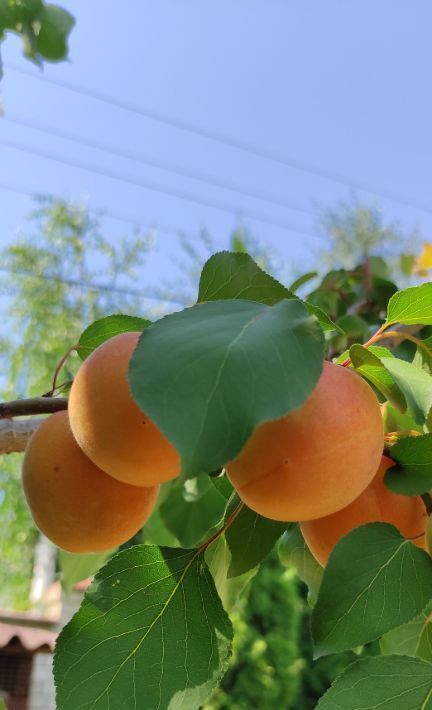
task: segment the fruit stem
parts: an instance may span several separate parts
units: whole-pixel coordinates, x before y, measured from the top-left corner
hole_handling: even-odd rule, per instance
[[[75,344],[70,347],[66,353],[60,360],[55,370],[52,383],[52,391],[45,396],[52,396],[56,389],[57,383],[57,379],[60,371],[62,367],[71,353],[77,349],[78,345],[79,344]]]
[[[371,345],[382,337],[385,337],[383,336],[382,335],[383,331],[390,325],[385,323],[380,326],[380,327],[376,332],[367,342],[363,344],[363,347],[367,347]],[[351,363],[351,360],[352,359],[348,358],[343,362],[340,364],[344,367],[348,367]]]

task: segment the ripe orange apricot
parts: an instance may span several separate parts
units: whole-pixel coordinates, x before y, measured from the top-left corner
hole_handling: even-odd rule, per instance
[[[262,424],[254,433],[238,456],[226,466],[228,476],[243,501],[253,510],[268,518],[285,521],[309,520],[322,517],[343,508],[360,495],[372,479],[378,467],[383,448],[383,426],[379,403],[370,386],[354,371],[325,361],[323,371],[317,385],[308,399],[299,407],[280,419]]]
[[[114,548],[130,539],[144,524],[152,511],[157,497],[158,487],[137,487],[119,482],[102,471],[89,460],[78,446],[70,429],[67,411],[60,411],[45,419],[32,436],[27,445],[23,465],[23,484],[26,497],[36,525],[54,543],[65,550],[76,553],[97,552]]]
[[[69,397],[69,418],[73,434],[86,455],[100,468],[118,480],[137,486],[151,486],[174,478],[180,472],[180,458],[175,448],[134,402],[129,390],[127,377],[129,361],[137,343],[140,333],[130,332],[115,336],[101,345],[83,362],[74,380]]]
[[[414,544],[422,548],[426,549],[426,528],[428,520],[426,508],[420,496],[410,497],[399,495],[389,490],[384,483],[384,474],[393,463],[388,457],[383,456],[377,472],[373,480],[357,499],[341,510],[331,515],[322,518],[301,523],[301,530],[306,543],[315,558],[322,566],[326,566],[330,553],[337,542],[351,530],[359,526],[373,522],[384,522],[395,526],[405,538],[410,538]]]

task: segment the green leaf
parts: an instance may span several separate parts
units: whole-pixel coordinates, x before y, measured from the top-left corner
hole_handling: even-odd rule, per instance
[[[68,53],[67,39],[75,23],[73,16],[62,8],[51,4],[46,4],[43,9],[39,17],[40,29],[37,35],[36,46],[36,51],[44,58],[51,61],[57,61],[66,57]]]
[[[153,511],[143,528],[143,539],[145,543],[159,546],[176,547],[180,547],[180,543],[177,539],[167,528],[164,521],[161,516],[160,512],[160,508],[159,506],[153,510]]]
[[[394,654],[401,655],[416,656],[420,636],[423,630],[428,617],[428,613],[424,611],[418,616],[410,622],[388,632],[381,637],[380,642],[381,655],[389,655]]]
[[[406,324],[432,324],[432,283],[427,283],[420,286],[411,287],[404,290],[396,292],[391,298],[388,305],[386,324],[390,325],[397,323]]]
[[[397,464],[387,471],[384,479],[387,487],[396,493],[409,496],[423,494],[432,488],[432,434],[404,437],[391,447],[391,457]]]
[[[295,525],[285,532],[280,542],[278,550],[281,562],[286,566],[294,567],[300,579],[307,585],[309,590],[308,599],[309,603],[313,606],[317,599],[324,572],[323,568],[314,558],[306,544],[302,535],[299,525]]]
[[[86,359],[96,348],[104,342],[117,335],[127,332],[141,332],[152,323],[144,318],[126,315],[114,314],[100,319],[94,322],[84,330],[79,339],[77,351],[82,360]]]
[[[364,319],[354,314],[347,314],[342,316],[337,320],[337,324],[342,331],[348,336],[352,338],[367,339],[370,326]]]
[[[425,346],[429,349],[429,353],[423,348],[418,347],[415,355],[413,360],[413,364],[424,369],[424,370],[430,374],[432,374],[432,335],[422,341]]]
[[[293,293],[294,293],[303,285],[318,276],[318,271],[311,271],[301,276],[294,281],[288,289]]]
[[[430,612],[426,618],[423,625],[419,638],[418,643],[416,650],[416,654],[418,657],[431,663],[432,661],[432,616]]]
[[[271,307],[250,301],[227,300],[200,304],[162,319],[143,332],[129,365],[129,381],[132,393],[137,403],[174,445],[182,457],[182,473],[189,477],[216,470],[237,455],[257,426],[265,421],[276,419],[302,404],[315,387],[321,372],[323,359],[323,333],[299,301],[285,300]],[[185,417],[185,402],[189,403]]]
[[[215,254],[205,263],[200,277],[198,297],[198,302],[218,300],[235,299],[248,300],[273,305],[284,299],[296,298],[294,294],[282,284],[260,268],[248,254],[244,253],[223,251]]]
[[[213,580],[202,555],[196,551],[137,545],[118,554],[100,571],[86,593],[80,609],[62,631],[57,642],[54,667],[58,707],[64,710],[89,710],[93,708],[197,708],[204,702],[222,674],[231,649],[232,627],[217,594]]]
[[[65,593],[69,593],[73,588],[75,584],[81,581],[93,576],[106,561],[110,555],[112,555],[115,550],[108,552],[84,554],[76,554],[67,552],[63,550],[59,550],[59,563],[61,574],[61,582],[62,588]]]
[[[271,276],[262,270],[250,256],[244,253],[221,252],[212,256],[206,263],[203,268],[200,279],[198,298],[198,302],[217,300],[235,299],[250,300],[269,305],[273,305],[284,299],[291,299],[300,300],[295,294]],[[340,330],[320,307],[304,301],[305,306],[310,314],[316,316],[323,330]]]
[[[378,710],[432,710],[432,665],[421,660],[403,656],[380,656],[358,659],[346,669],[335,681],[318,703],[316,710]]]
[[[366,379],[374,385],[384,396],[389,401],[398,409],[403,412],[406,408],[406,402],[405,397],[379,357],[372,351],[359,344],[354,344],[349,351],[349,356],[355,369]],[[384,348],[379,349],[384,351]]]
[[[382,358],[381,361],[397,385],[404,395],[409,408],[416,422],[420,424],[429,423],[429,415],[432,405],[432,377],[423,370],[408,362],[395,358]]]
[[[352,531],[338,542],[331,554],[324,575],[317,602],[312,615],[312,631],[315,647],[315,657],[347,650],[374,640],[386,632],[411,620],[423,610],[432,595],[432,561],[428,554],[401,536],[394,526],[383,523],[372,523],[360,527]]]
[[[239,576],[258,565],[270,552],[289,524],[284,522],[274,521],[259,515],[244,505],[240,512],[227,529],[225,535],[231,555],[231,560],[228,572],[228,578]]]
[[[193,547],[204,539],[209,537],[218,523],[222,521],[226,505],[226,498],[218,491],[209,478],[202,476],[201,477],[188,480],[179,483],[171,488],[169,495],[160,507],[160,514],[168,530],[175,535],[183,547]]]
[[[250,582],[256,573],[258,568],[256,567],[237,577],[229,577],[228,572],[231,562],[231,554],[225,536],[221,535],[207,549],[205,553],[205,559],[212,574],[217,591],[221,599],[224,608],[227,612],[231,611],[241,596],[247,588]]]

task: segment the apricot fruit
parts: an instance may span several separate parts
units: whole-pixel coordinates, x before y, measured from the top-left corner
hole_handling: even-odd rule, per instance
[[[384,434],[380,406],[372,389],[355,371],[325,361],[322,374],[313,392],[301,406],[280,419],[264,423],[257,428],[238,456],[226,465],[227,474],[242,500],[253,510],[268,518],[283,521],[298,521],[320,518],[343,508],[359,496],[375,475],[382,455]]]
[[[354,528],[372,522],[384,522],[395,526],[404,537],[411,539],[414,544],[422,548],[426,548],[426,528],[428,520],[426,508],[420,496],[410,497],[399,495],[389,490],[384,483],[384,474],[393,463],[388,457],[383,456],[377,472],[373,480],[357,499],[341,510],[326,517],[301,523],[300,527],[307,546],[318,562],[323,566],[327,565],[328,558],[333,548],[339,540]]]
[[[140,333],[130,332],[115,336],[97,347],[80,367],[73,383],[69,398],[69,418],[72,431],[79,445],[87,456],[101,469],[118,480],[137,486],[149,486],[161,483],[176,477],[180,470],[180,458],[175,448],[148,417],[141,411],[132,398],[128,385],[128,364],[137,343]]]
[[[24,491],[34,520],[39,529],[54,543],[65,550],[76,553],[98,552],[114,548],[130,539],[144,524],[152,511],[157,497],[158,487],[137,487],[117,481],[92,463],[81,450],[72,435],[66,410],[54,414],[45,419],[31,437],[26,448],[23,465],[23,481]]]

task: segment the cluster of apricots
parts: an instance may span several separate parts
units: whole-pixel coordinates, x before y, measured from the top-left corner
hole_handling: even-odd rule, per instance
[[[135,403],[129,391],[127,377],[129,361],[141,333],[123,333],[103,343],[83,362],[72,384],[67,411],[58,412],[46,418],[28,442],[23,465],[24,490],[36,524],[59,547],[72,552],[95,552],[114,548],[128,540],[144,525],[155,505],[159,485],[176,477],[180,471],[180,458],[175,448]],[[384,434],[380,406],[370,386],[352,370],[325,361],[318,384],[304,404],[280,419],[259,426],[236,458],[226,464],[226,473],[241,498],[251,509],[268,518],[285,521],[300,521],[306,543],[320,564],[325,565],[332,548],[341,537],[358,525],[377,521],[391,523],[407,538],[424,547],[427,513],[421,498],[397,496],[384,486],[383,477],[392,460],[383,456]]]

